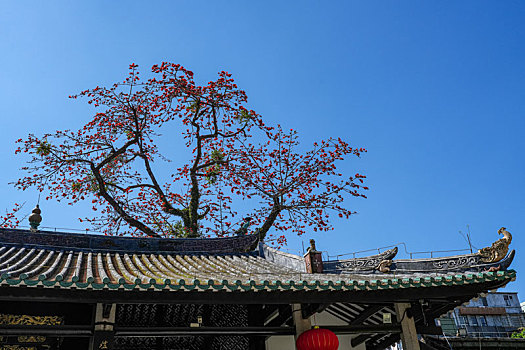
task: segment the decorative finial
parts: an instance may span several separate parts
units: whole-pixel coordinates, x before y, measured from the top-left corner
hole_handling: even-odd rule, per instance
[[[240,228],[235,232],[237,236],[241,236],[247,234],[248,230],[249,225],[250,226],[252,218],[250,217],[246,217],[245,216],[244,221]]]
[[[314,239],[310,239],[310,247],[307,248],[307,252],[304,256],[306,267],[306,272],[311,273],[322,273],[323,269],[322,252],[316,250],[315,241]]]
[[[30,214],[28,219],[30,224],[30,231],[32,232],[36,232],[38,231],[38,227],[42,221],[41,212],[38,203],[35,208],[32,210],[32,214]]]
[[[314,239],[310,239],[310,247],[307,248],[307,252],[308,251],[316,252],[317,251],[316,248],[315,241]]]

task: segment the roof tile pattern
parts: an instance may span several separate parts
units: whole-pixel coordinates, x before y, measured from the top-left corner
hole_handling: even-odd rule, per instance
[[[506,271],[483,272],[471,274],[435,274],[416,277],[398,276],[390,274],[365,275],[339,274],[308,274],[274,263],[254,254],[166,254],[60,250],[3,245],[0,248],[0,284],[71,288],[161,290],[167,289],[171,290],[200,291],[208,290],[245,291],[270,290],[360,290],[389,289],[471,284],[497,280],[508,280],[516,278],[513,270]]]

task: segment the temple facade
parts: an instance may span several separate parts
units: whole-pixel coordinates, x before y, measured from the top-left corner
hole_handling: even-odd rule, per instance
[[[431,348],[422,342],[423,335],[441,335],[444,331],[433,320],[474,298],[501,287],[515,279],[516,272],[509,269],[515,251],[508,251],[511,235],[502,228],[503,238],[474,254],[426,259],[395,259],[397,247],[373,256],[343,260],[324,261],[314,242],[303,257],[268,248],[256,235],[210,239],[172,239],[134,238],[39,231],[0,229],[0,349],[163,349],[270,350],[294,349],[296,337],[315,326],[330,330],[339,337],[339,349],[384,349],[401,340],[406,350]]]

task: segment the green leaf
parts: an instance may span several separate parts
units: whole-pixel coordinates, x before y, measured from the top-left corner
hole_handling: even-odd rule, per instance
[[[36,149],[36,153],[41,156],[46,156],[50,154],[51,149],[51,145],[45,141],[41,141]]]

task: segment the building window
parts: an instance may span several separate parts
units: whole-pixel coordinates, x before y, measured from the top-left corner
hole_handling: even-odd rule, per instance
[[[487,298],[486,297],[482,297],[481,299],[483,307],[484,306],[488,306]]]
[[[487,326],[487,322],[486,317],[482,315],[483,316],[479,316],[480,320],[481,326]]]
[[[476,316],[469,316],[470,325],[477,326],[478,326],[478,322]]]
[[[516,315],[512,315],[511,318],[511,326],[516,327],[521,327],[524,325],[522,316],[520,315],[522,314],[518,314]]]
[[[507,295],[502,296],[504,297],[505,305],[507,306],[511,306],[509,298],[509,296]]]

